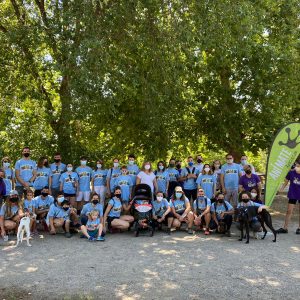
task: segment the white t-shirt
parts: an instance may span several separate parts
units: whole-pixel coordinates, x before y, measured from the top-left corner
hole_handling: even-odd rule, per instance
[[[137,177],[140,178],[142,184],[146,184],[150,186],[152,193],[154,189],[153,181],[155,178],[156,177],[154,173],[152,172],[149,174],[148,174],[143,171],[142,171],[138,173]]]

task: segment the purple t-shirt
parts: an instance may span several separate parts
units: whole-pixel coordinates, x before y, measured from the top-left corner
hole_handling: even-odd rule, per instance
[[[286,179],[290,181],[290,184],[288,193],[288,197],[289,199],[293,199],[300,200],[300,174],[299,174],[294,170],[292,170],[287,174]]]
[[[243,190],[248,191],[250,192],[252,188],[254,188],[258,186],[258,182],[259,184],[261,181],[258,175],[252,173],[250,178],[245,175],[241,176],[239,180],[239,185],[240,185],[245,189]]]

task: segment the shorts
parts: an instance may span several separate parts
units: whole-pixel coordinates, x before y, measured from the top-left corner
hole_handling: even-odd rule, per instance
[[[105,200],[106,187],[104,186],[94,186],[94,189],[96,193],[100,196],[100,200],[101,204],[103,204]]]
[[[294,206],[297,202],[297,200],[299,204],[300,203],[300,199],[289,199],[288,202],[290,204],[294,204]]]
[[[119,219],[119,217],[109,217],[108,215],[107,220],[109,230],[111,228],[111,224],[114,219]]]
[[[226,201],[227,201],[233,205],[235,208],[238,204],[238,189],[226,189],[225,200]],[[229,200],[232,199],[232,201]]]
[[[76,197],[76,194],[74,194],[64,193],[64,197]]]
[[[97,229],[90,231],[91,230],[87,230],[88,235],[94,238],[97,238],[98,236],[98,229]]]
[[[165,216],[165,218],[160,224],[168,225],[168,220],[169,218],[173,218],[174,216],[171,212],[169,213]],[[157,221],[156,222],[159,224]],[[159,216],[158,218],[160,218]]]
[[[79,191],[76,200],[77,201],[79,202],[83,200],[86,202],[90,201],[90,193],[91,193],[90,191],[84,192]]]
[[[190,190],[184,189],[185,196],[187,197],[190,202],[192,197],[192,200],[196,200],[197,198],[197,189]]]

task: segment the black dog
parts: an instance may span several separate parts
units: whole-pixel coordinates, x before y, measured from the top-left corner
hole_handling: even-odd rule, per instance
[[[242,241],[244,237],[243,230],[244,224],[246,228],[246,243],[249,243],[249,224],[251,220],[255,217],[257,217],[260,222],[264,232],[264,236],[261,238],[264,239],[267,233],[267,229],[265,228],[265,224],[270,228],[274,235],[274,239],[273,242],[276,242],[276,232],[272,225],[272,221],[270,213],[265,209],[263,209],[259,214],[258,211],[258,207],[254,206],[251,206],[247,207],[242,207],[238,208],[238,220],[240,223],[241,237],[238,241]]]

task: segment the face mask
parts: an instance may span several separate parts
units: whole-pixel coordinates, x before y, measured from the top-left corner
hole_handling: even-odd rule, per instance
[[[204,160],[201,159],[197,159],[197,163],[200,163]]]
[[[101,169],[102,165],[103,164],[97,164],[97,168],[100,169]]]
[[[200,200],[204,200],[204,196],[198,196],[199,201]]]
[[[300,171],[300,167],[295,167],[295,170],[298,174]]]
[[[246,159],[242,159],[241,162],[242,165],[246,165],[247,164],[247,160]]]
[[[6,169],[7,168],[10,166],[10,163],[8,162],[4,162],[3,165]]]
[[[73,167],[67,167],[67,171],[70,172],[73,170]]]
[[[40,194],[44,197],[47,197],[49,194],[45,192],[43,192]]]
[[[69,207],[63,207],[64,210],[67,211],[69,210]]]
[[[58,203],[62,203],[64,201],[64,197],[58,197],[57,199]]]
[[[148,165],[145,165],[145,170],[149,170],[150,169],[150,165],[146,164]]]
[[[170,168],[174,168],[175,166],[175,164],[169,164]]]
[[[13,204],[14,203],[18,202],[19,198],[17,197],[12,197],[14,198],[10,198],[10,200]]]
[[[96,205],[100,202],[96,199],[91,201],[93,202],[92,203],[95,205]]]
[[[249,202],[249,199],[242,199],[242,202],[246,203]]]
[[[119,199],[121,199],[121,194],[115,194],[115,197]]]
[[[227,159],[227,163],[233,163],[233,159]]]
[[[176,192],[175,195],[177,199],[180,199],[182,197],[182,193]]]
[[[157,201],[160,202],[162,201],[163,197],[161,196],[157,196]]]
[[[251,193],[251,196],[253,199],[257,197],[257,193]]]
[[[129,160],[128,163],[129,165],[133,165],[134,163],[134,161],[133,160]]]
[[[164,168],[163,164],[162,166],[161,164],[159,167],[160,170],[163,170]]]
[[[46,167],[48,167],[48,162],[45,162],[44,165]]]
[[[204,168],[204,170],[207,174],[210,170],[210,168]]]
[[[188,162],[188,164],[190,167],[193,166],[193,162]]]
[[[56,163],[58,163],[62,160],[60,159],[54,159],[55,164]]]
[[[220,164],[215,164],[214,166],[217,168],[221,167],[220,166]]]
[[[218,203],[223,203],[224,201],[224,199],[218,199],[218,201],[217,199]]]
[[[24,155],[23,153],[24,157],[29,157],[30,155],[30,153],[24,153]]]
[[[86,166],[87,162],[86,160],[82,160],[80,161],[81,165]]]
[[[113,162],[113,165],[116,169],[119,165],[119,163],[115,162],[114,164]]]
[[[245,173],[249,175],[250,173],[251,175],[251,170],[246,170]]]
[[[178,163],[176,166],[177,169],[180,169],[181,167],[180,163],[179,165]]]

